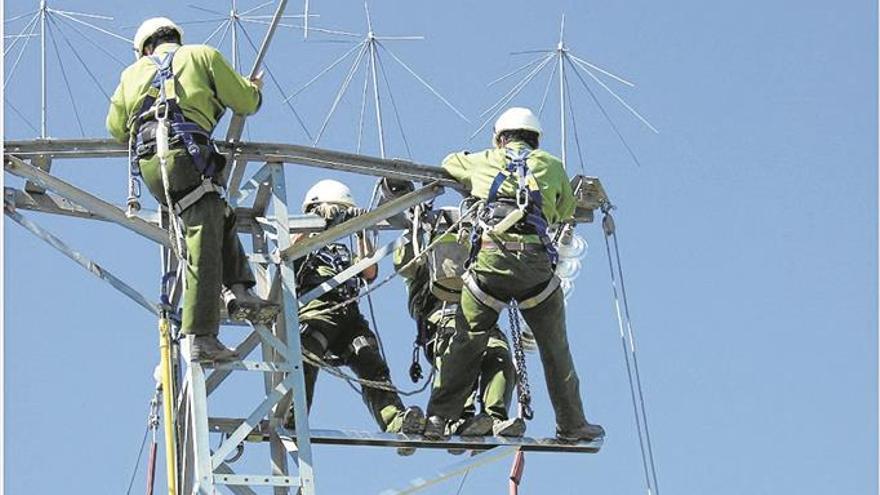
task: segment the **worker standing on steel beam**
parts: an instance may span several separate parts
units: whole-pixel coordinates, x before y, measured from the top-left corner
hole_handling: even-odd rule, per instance
[[[302,347],[318,358],[351,368],[359,379],[379,383],[386,387],[393,387],[388,366],[380,350],[376,336],[370,329],[356,302],[339,307],[340,302],[355,300],[363,283],[371,283],[378,276],[378,266],[373,264],[327,293],[301,307],[299,313]],[[344,243],[331,243],[295,261],[296,282],[299,293],[306,293],[332,279],[357,262],[358,258],[369,257],[375,249],[363,230],[356,235],[357,252],[356,257]],[[405,407],[396,392],[365,383],[361,387],[362,397],[380,428],[385,432],[421,433],[425,424],[424,412],[418,407]],[[334,180],[321,180],[306,193],[302,208],[303,213],[314,213],[326,220],[328,228],[365,212],[357,206],[350,190],[346,185]],[[305,365],[307,405],[311,405],[319,369],[310,363]],[[289,429],[295,427],[292,406],[285,423]],[[292,244],[305,237],[301,233],[292,236]],[[413,449],[398,449],[401,454],[411,454]]]
[[[145,20],[134,35],[134,47],[137,60],[124,71],[111,102],[105,125],[115,139],[129,142],[132,176],[141,176],[155,199],[173,211],[171,230],[184,239],[186,268],[182,314],[182,333],[192,336],[191,357],[194,361],[229,361],[237,356],[217,339],[221,312],[221,292],[231,318],[262,322],[272,321],[278,312],[278,306],[258,298],[251,293],[255,280],[236,233],[234,213],[223,197],[223,186],[219,178],[226,160],[216,149],[210,135],[227,108],[244,115],[256,113],[261,104],[261,79],[250,80],[238,74],[217,50],[206,45],[181,45],[184,31],[171,20],[160,17]]]
[[[466,188],[477,202],[477,219],[471,237],[471,250],[460,303],[456,318],[456,331],[445,354],[437,385],[433,388],[428,407],[429,417],[425,435],[432,438],[442,437],[448,421],[458,419],[479,372],[479,363],[501,311],[510,304],[516,304],[533,333],[539,349],[549,394],[556,416],[557,438],[566,441],[593,440],[604,435],[603,427],[588,423],[584,414],[578,379],[566,335],[564,296],[554,273],[557,254],[548,233],[548,226],[571,220],[575,207],[575,201],[567,175],[559,159],[538,148],[542,130],[539,120],[528,108],[510,108],[501,115],[494,126],[493,148],[477,153],[453,153],[443,161],[442,167]]]
[[[442,370],[443,355],[456,329],[456,315],[460,298],[462,263],[467,254],[467,249],[460,241],[458,231],[444,231],[444,226],[452,223],[456,212],[448,209],[433,210],[423,213],[421,208],[414,208],[412,215],[420,217],[412,224],[425,227],[413,229],[412,236],[417,238],[397,247],[394,254],[394,266],[406,280],[409,312],[416,322],[417,336],[414,346],[413,365],[409,373],[415,382],[421,373],[418,363],[418,347],[423,351],[436,370]],[[524,434],[526,426],[522,418],[509,418],[508,413],[515,384],[515,371],[507,339],[496,324],[488,332],[488,344],[477,364],[479,374],[459,420],[446,425],[447,434],[467,436],[479,436],[493,434],[497,436],[520,437]],[[430,254],[414,264],[410,264],[418,247],[437,241]],[[481,413],[476,412],[478,401],[481,406]]]

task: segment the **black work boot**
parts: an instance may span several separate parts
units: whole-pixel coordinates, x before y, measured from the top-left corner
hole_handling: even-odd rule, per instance
[[[584,441],[591,441],[605,437],[605,431],[602,425],[586,423],[585,425],[574,430],[564,431],[557,428],[557,439],[564,442],[573,443]]]
[[[427,419],[424,435],[427,439],[438,440],[447,438],[446,430],[447,422],[445,418],[438,416],[431,416]]]
[[[465,419],[456,426],[453,431],[455,435],[464,436],[484,436],[489,435],[492,431],[493,423],[493,419],[485,413],[481,413]]]
[[[238,358],[237,354],[232,350],[223,345],[215,335],[197,335],[192,338],[190,347],[191,361],[200,362],[227,362],[235,360]]]
[[[495,436],[509,437],[514,438],[522,437],[525,433],[526,427],[525,421],[521,417],[516,417],[505,420],[495,419],[493,424],[492,431]]]
[[[470,417],[462,419],[448,427],[451,433],[460,436],[484,436],[488,435],[492,432],[493,420],[490,416],[484,413],[481,413]],[[467,449],[451,448],[446,451],[453,455],[462,455]]]
[[[417,406],[412,406],[398,413],[398,415],[389,425],[385,432],[393,433],[412,434],[420,434],[425,430],[426,420],[423,411]],[[416,449],[413,447],[398,447],[397,450],[398,455],[405,456],[409,456],[415,453]]]
[[[254,294],[242,284],[235,284],[223,291],[223,296],[230,319],[237,320],[247,320],[255,324],[270,324],[277,316],[280,310],[280,305],[258,297]]]

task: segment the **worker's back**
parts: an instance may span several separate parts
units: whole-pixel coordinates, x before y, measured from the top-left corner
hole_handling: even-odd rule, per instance
[[[208,132],[212,132],[227,107],[236,113],[246,115],[256,113],[261,103],[260,92],[257,85],[237,73],[218,50],[206,45],[178,45],[174,43],[163,43],[157,47],[153,55],[161,61],[170,51],[175,50],[172,67],[175,78],[175,88],[178,104],[185,118],[197,124]],[[106,124],[111,135],[119,141],[128,141],[131,119],[140,109],[156,74],[157,65],[147,56],[140,58],[123,72],[118,86],[112,98]]]
[[[541,192],[543,205],[543,213],[547,220],[551,224],[569,219],[574,211],[575,203],[567,175],[559,159],[543,150],[535,149],[530,152],[527,161],[528,170],[533,174]],[[463,152],[451,154],[444,159],[442,166],[450,175],[469,189],[471,196],[483,199],[487,198],[492,184],[498,174],[505,169],[509,161],[505,148],[494,148],[475,153],[467,153]],[[501,184],[497,194],[499,198],[515,198],[517,187],[515,178],[509,178]],[[517,151],[527,146],[520,142],[512,142],[507,146]]]

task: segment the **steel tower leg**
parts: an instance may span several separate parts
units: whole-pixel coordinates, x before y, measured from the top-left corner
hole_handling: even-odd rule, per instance
[[[315,489],[310,433],[306,397],[302,351],[300,339],[295,272],[293,268],[293,260],[284,260],[280,265],[280,271],[283,299],[283,319],[285,323],[287,350],[285,359],[291,370],[295,424],[297,435],[297,456],[302,495],[314,495]],[[286,185],[283,164],[279,163],[266,164],[270,168],[272,183],[272,196],[271,200],[277,224],[276,228],[278,248],[280,252],[290,247],[289,220]]]

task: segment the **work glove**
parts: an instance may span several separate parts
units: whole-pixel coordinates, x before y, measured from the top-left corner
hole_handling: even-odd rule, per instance
[[[319,216],[325,219],[328,223],[332,223],[340,217],[340,215],[344,210],[340,205],[329,203],[320,203],[313,208],[313,212]]]
[[[251,81],[256,87],[259,91],[262,91],[263,85],[263,71],[261,70],[260,72],[250,79]]]
[[[351,219],[364,214],[368,211],[362,208],[354,207],[348,207],[344,212],[344,216],[346,220]]]

